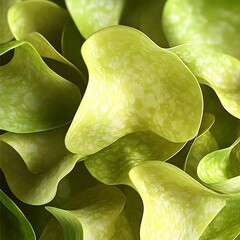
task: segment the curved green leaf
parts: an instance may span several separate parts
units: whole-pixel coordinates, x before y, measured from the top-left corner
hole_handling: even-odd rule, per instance
[[[0,50],[1,54],[14,49],[14,58],[7,64],[0,67],[1,76],[0,85],[0,129],[18,133],[42,131],[58,127],[67,124],[73,117],[80,101],[80,93],[78,89],[75,85],[61,77],[48,68],[34,48],[29,43],[15,41],[2,46]]]
[[[239,172],[240,166],[240,137],[232,146],[227,148],[218,150],[210,153],[203,158],[200,162],[197,169],[197,173],[200,179],[205,183],[211,188],[218,191],[225,193],[240,193],[240,170]]]
[[[211,152],[217,150],[218,148],[218,144],[210,131],[209,131],[214,123],[215,119],[213,115],[209,114],[204,114],[204,116],[199,135],[196,137],[190,148],[185,162],[184,169],[186,173],[187,173],[194,178],[199,181],[199,179],[197,173],[197,167],[202,158],[204,157]]]
[[[26,240],[35,240],[36,238],[35,234],[32,227],[26,218],[20,210],[10,198],[1,190],[0,191],[0,211],[1,215],[0,234],[0,238],[3,240],[7,239],[10,240],[19,240],[17,239]]]
[[[150,239],[154,240],[159,239],[198,239],[209,224],[221,210],[225,205],[225,200],[220,196],[204,187],[184,172],[178,168],[165,162],[149,161],[150,162],[145,162],[137,166],[130,171],[130,178],[137,189],[143,201],[144,207],[144,212],[141,227],[141,239]]]
[[[232,57],[215,51],[208,47],[192,44],[194,45],[188,45],[178,46],[170,50],[178,55],[200,81],[200,83],[204,83],[208,85],[213,88],[220,100],[225,109],[231,114],[236,117],[240,119],[240,61]]]
[[[181,45],[187,43],[209,44],[211,45],[220,51],[226,53],[240,59],[240,44],[239,40],[240,36],[240,19],[239,15],[240,9],[240,2],[236,0],[227,1],[223,0],[214,1],[204,0],[199,1],[191,0],[168,0],[164,8],[163,17],[163,27],[167,38],[171,46]]]
[[[32,32],[37,32],[43,35],[57,50],[61,50],[61,37],[64,25],[68,17],[67,11],[56,4],[52,2],[48,1],[37,0],[33,1],[24,1],[20,3],[13,5],[10,9],[8,13],[8,21],[12,32],[14,36],[17,40],[21,40],[25,38],[26,35]]]
[[[63,229],[63,233],[66,239],[72,240],[73,239],[89,239],[104,240],[111,239],[115,233],[115,224],[117,219],[121,213],[124,206],[124,196],[118,188],[110,186],[99,185],[88,189],[78,194],[66,205],[64,210],[52,207],[47,207],[47,210],[51,212],[59,221]],[[56,222],[52,221],[47,226],[42,235],[40,239],[48,240],[60,239],[55,237],[57,236],[61,230],[56,226],[58,226]],[[83,234],[80,234],[82,230]]]
[[[51,201],[56,194],[57,188],[59,181],[71,171],[80,157],[80,156],[69,153],[64,146],[64,139],[66,131],[66,128],[62,129],[58,129],[45,132],[24,134],[5,133],[0,136],[0,165],[12,192],[23,202],[34,205],[40,205]]]
[[[66,4],[69,11],[78,29],[82,35],[86,40],[90,35],[103,28],[114,25],[118,24],[124,6],[125,0],[87,0],[66,0]]]
[[[174,143],[162,138],[155,134],[150,132],[134,132],[136,133],[129,134],[121,138],[109,146],[94,154],[86,157],[84,162],[86,166],[89,171],[95,178],[104,183],[110,185],[119,184],[123,184],[132,185],[128,175],[130,170],[135,166],[145,161],[152,160],[166,161],[180,150],[184,145],[184,143]]]
[[[201,237],[200,236],[200,240],[213,240],[240,239],[236,236],[240,236],[240,221],[239,223],[240,215],[240,196],[235,196],[237,197],[232,197],[228,199],[227,200],[226,206],[222,209],[216,217],[208,226]]]
[[[13,35],[10,29],[7,17],[7,14],[10,7],[16,3],[20,2],[22,0],[1,0],[0,5],[1,10],[0,25],[1,32],[0,37],[0,44],[6,43],[12,39],[13,39]]]
[[[184,142],[190,140],[197,134],[202,116],[202,94],[196,79],[188,69],[176,55],[155,45],[152,41],[139,31],[135,29],[124,26],[113,26],[100,31],[91,36],[83,45],[82,50],[83,57],[87,65],[89,72],[89,83],[83,99],[71,125],[66,137],[66,143],[67,147],[70,151],[84,155],[92,154],[104,148],[123,136],[136,131],[151,131],[172,142]]]

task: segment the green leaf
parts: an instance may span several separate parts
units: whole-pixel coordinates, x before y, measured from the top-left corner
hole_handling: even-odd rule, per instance
[[[213,90],[209,87],[206,85],[201,85],[202,91],[203,92],[204,106],[205,111],[214,115],[215,120],[214,123],[211,128],[211,132],[214,138],[215,138],[220,149],[228,147],[239,137],[240,133],[240,119],[238,119],[234,117],[225,110],[222,106],[217,96]]]
[[[61,37],[64,25],[68,17],[67,11],[56,4],[50,1],[36,0],[35,1],[31,0],[32,1],[24,1],[14,5],[11,7],[8,13],[8,21],[12,32],[14,36],[17,40],[21,40],[25,38],[28,33],[37,32],[43,35],[57,50],[61,50]]]
[[[80,101],[80,93],[78,89],[75,85],[56,74],[46,65],[33,47],[29,44],[25,42],[14,41],[1,46],[1,55],[13,49],[14,49],[14,55],[12,60],[7,64],[0,67],[1,76],[0,85],[0,129],[21,133],[41,131],[58,127],[67,124],[73,117]]]
[[[215,51],[208,47],[197,45],[191,44],[193,45],[184,45],[175,47],[170,50],[178,55],[183,61],[190,69],[199,80],[201,84],[202,83],[209,85],[216,93],[225,109],[231,114],[240,120],[240,61],[228,55],[223,54]]]
[[[207,189],[184,172],[178,168],[165,162],[153,161],[145,162],[137,166],[130,171],[130,178],[137,189],[143,201],[144,207],[144,212],[141,227],[141,239],[150,239],[154,240],[159,239],[198,239],[209,224],[221,210],[225,205],[225,200],[219,195]]]
[[[35,240],[36,238],[35,234],[32,227],[26,218],[20,210],[12,200],[1,190],[0,191],[0,211],[1,215],[0,234],[0,238],[3,240],[7,239],[10,240]]]
[[[64,139],[66,131],[66,127],[58,129],[39,133],[20,134],[8,133],[0,135],[0,165],[12,192],[23,202],[34,205],[40,205],[51,201],[56,194],[58,184],[60,180],[70,172],[81,157],[77,155],[74,155],[68,152],[64,145]]]
[[[71,125],[66,137],[66,146],[71,152],[78,153],[82,155],[90,155],[104,148],[125,135],[138,131],[150,131],[172,142],[185,142],[191,139],[197,134],[200,124],[202,116],[202,94],[196,79],[189,70],[176,55],[155,45],[151,40],[138,30],[124,26],[115,26],[107,28],[96,33],[86,40],[82,48],[82,53],[89,72],[89,83],[83,99]]]
[[[240,59],[240,30],[239,32],[240,24],[240,20],[239,16],[240,8],[240,2],[236,0],[227,1],[223,0],[214,1],[204,0],[199,1],[191,0],[168,0],[164,8],[163,17],[163,27],[170,46],[174,46],[188,43],[209,44],[220,51],[226,53]]]
[[[205,156],[200,162],[197,169],[197,173],[199,177],[203,182],[207,184],[207,186],[217,191],[225,193],[239,193],[240,183],[240,137],[239,137],[232,146],[212,152]]]
[[[63,229],[64,239],[89,239],[104,240],[111,239],[115,233],[115,224],[117,219],[121,213],[124,206],[124,196],[118,188],[112,186],[98,185],[88,189],[78,194],[62,209],[51,207],[47,207],[47,210],[51,212],[57,219],[60,223]],[[61,230],[56,226],[58,226],[56,222],[52,221],[47,226],[42,235],[40,239],[48,240],[49,239],[60,239],[55,237]]]
[[[1,0],[0,5],[1,10],[0,27],[1,31],[0,38],[0,44],[6,43],[12,39],[13,39],[13,35],[10,29],[7,17],[7,14],[10,7],[16,3],[20,2],[22,0]]]
[[[209,130],[212,126],[214,122],[214,116],[210,114],[204,114],[204,116],[199,135],[197,136],[192,144],[187,156],[185,163],[184,169],[186,173],[187,173],[194,178],[199,181],[200,179],[198,178],[197,171],[197,167],[202,158],[213,151],[217,150],[218,149],[218,145],[215,139],[212,134]]]
[[[82,35],[86,40],[89,36],[97,31],[106,27],[118,24],[124,6],[125,0],[86,0],[88,1],[82,0],[66,0],[66,4],[69,11],[78,29]]]
[[[240,238],[236,237],[240,235],[240,221],[239,223],[240,215],[240,196],[235,196],[237,197],[230,197],[227,201],[226,205],[219,213],[216,217],[208,226],[201,237],[200,236],[200,240],[215,240],[238,239]]]
[[[166,161],[180,150],[184,145],[184,143],[174,143],[162,138],[155,134],[150,132],[134,132],[136,133],[129,134],[121,138],[109,146],[94,154],[86,157],[84,162],[86,166],[89,171],[95,178],[104,183],[109,185],[120,184],[125,184],[132,185],[128,175],[130,170],[135,166],[145,161],[153,160]]]

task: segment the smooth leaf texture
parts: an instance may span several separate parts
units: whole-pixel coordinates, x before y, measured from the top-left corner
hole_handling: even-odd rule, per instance
[[[174,46],[187,43],[206,44],[211,45],[220,51],[233,56],[239,59],[240,57],[240,44],[239,40],[240,36],[240,19],[239,15],[240,9],[240,2],[236,0],[227,1],[223,0],[214,1],[204,0],[199,1],[191,0],[168,0],[164,8],[163,15],[163,27],[170,46]]]
[[[16,4],[10,8],[8,15],[8,21],[12,32],[14,36],[17,40],[22,40],[28,34],[32,32],[37,32],[43,35],[57,50],[61,50],[61,37],[62,33],[65,23],[68,18],[68,14],[66,10],[60,7],[56,4],[52,2],[48,1],[43,1],[39,0],[31,1],[24,1],[20,3]]]
[[[56,194],[58,183],[64,177],[72,170],[76,163],[81,157],[77,155],[72,154],[67,151],[64,145],[64,139],[66,131],[66,128],[62,129],[60,129],[37,133],[23,134],[5,133],[0,136],[0,165],[12,192],[22,201],[29,204],[36,205],[44,204],[52,200]]]
[[[201,237],[200,236],[200,240],[214,240],[239,239],[240,231],[240,197],[239,195],[234,197],[229,197],[227,200],[226,206],[222,209],[216,217],[208,226]]]
[[[58,52],[54,49],[52,45],[40,34],[36,32],[33,32],[28,34],[24,37],[24,41],[25,41],[29,43],[35,48],[42,58],[44,58],[45,62],[49,65],[49,61],[51,60],[55,60],[56,62],[54,63],[59,63],[59,65],[55,64],[56,65],[50,64],[51,69],[66,79],[70,81],[76,85],[80,88],[82,94],[83,94],[86,88],[86,81],[85,77],[79,69],[77,68],[70,62]],[[56,66],[61,66],[59,67],[56,70]]]
[[[218,191],[225,193],[231,193],[231,194],[240,192],[240,136],[231,147],[227,148],[218,150],[210,153],[203,158],[200,162],[197,169],[197,173],[200,179],[205,183],[211,188]]]
[[[153,133],[149,132],[134,132],[136,133],[129,134],[121,138],[109,146],[94,154],[87,157],[84,162],[86,166],[89,171],[95,178],[104,183],[110,185],[119,184],[123,184],[132,185],[128,175],[130,170],[135,166],[145,161],[152,160],[166,161],[180,150],[184,145],[183,143],[174,143],[166,140]]]
[[[10,7],[16,3],[20,2],[20,0],[1,0],[0,5],[1,10],[0,25],[1,32],[0,37],[0,44],[6,43],[12,39],[13,39],[13,35],[10,29],[9,24],[7,18],[7,14]]]
[[[0,67],[1,76],[0,85],[0,129],[20,133],[33,132],[46,130],[58,127],[67,124],[73,117],[80,101],[80,93],[78,89],[75,85],[61,77],[54,72],[46,65],[33,47],[29,44],[25,42],[14,41],[6,45],[1,46],[0,52],[3,54],[13,49],[14,49],[14,58],[7,64]]]
[[[36,240],[36,237],[32,227],[26,218],[20,210],[12,200],[1,190],[0,191],[0,211],[1,215],[0,234],[0,238],[3,240],[7,239],[10,240]]]
[[[202,95],[196,79],[188,69],[176,55],[155,45],[151,40],[138,30],[124,26],[115,26],[107,28],[96,33],[86,40],[82,48],[83,57],[89,71],[89,83],[80,106],[74,118],[66,137],[66,146],[71,152],[78,153],[82,155],[90,155],[104,148],[123,136],[136,131],[151,131],[172,142],[185,142],[191,139],[197,134],[200,124],[202,116]]]
[[[218,149],[218,144],[210,131],[209,131],[214,123],[214,116],[210,114],[204,114],[204,116],[200,131],[198,135],[195,139],[190,148],[185,162],[184,169],[186,173],[187,173],[194,178],[199,181],[200,179],[198,178],[197,171],[197,167],[202,158],[206,156],[209,153]]]
[[[63,229],[64,239],[80,239],[89,240],[87,239],[105,240],[112,239],[116,231],[115,226],[117,219],[121,213],[125,203],[124,196],[120,190],[115,187],[111,186],[98,185],[79,193],[65,206],[65,210],[51,207],[46,207],[59,221]],[[48,240],[61,239],[61,229],[59,229],[56,222],[52,221],[47,226],[40,239]],[[81,235],[81,228],[83,233]]]
[[[118,24],[124,6],[125,0],[66,0],[66,4],[69,11],[78,29],[82,35],[85,39],[97,31],[106,27]]]
[[[149,161],[150,162],[145,162],[137,166],[130,171],[130,178],[137,189],[143,201],[144,207],[144,212],[141,227],[141,239],[144,240],[150,239],[154,240],[159,239],[198,239],[208,225],[225,205],[225,200],[215,193],[204,187],[184,172],[178,168],[165,162]]]
[[[232,57],[215,51],[208,47],[200,45],[183,45],[171,49],[171,51],[178,55],[200,81],[200,83],[204,83],[208,85],[213,88],[220,100],[225,109],[231,114],[236,117],[240,119],[240,61]]]

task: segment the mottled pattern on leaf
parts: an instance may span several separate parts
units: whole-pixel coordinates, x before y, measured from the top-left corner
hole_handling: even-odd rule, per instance
[[[208,225],[225,205],[225,200],[215,193],[204,187],[180,169],[174,166],[164,162],[148,161],[137,166],[130,171],[130,178],[137,189],[143,201],[144,207],[144,212],[141,227],[141,240],[171,239],[198,239]]]
[[[195,78],[189,70],[176,55],[155,45],[152,41],[139,31],[135,29],[124,26],[115,26],[99,31],[84,42],[82,49],[83,57],[87,65],[89,72],[89,83],[80,106],[74,118],[66,137],[66,143],[67,147],[70,151],[84,155],[92,154],[100,150],[109,145],[121,137],[127,134],[138,131],[151,131],[172,142],[184,142],[190,140],[197,134],[200,124],[202,116],[202,95],[198,84]]]

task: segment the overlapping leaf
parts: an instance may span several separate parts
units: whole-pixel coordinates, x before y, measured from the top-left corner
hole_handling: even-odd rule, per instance
[[[144,207],[144,213],[141,228],[141,240],[150,239],[197,239],[201,236],[205,229],[221,210],[225,206],[226,202],[222,197],[204,187],[184,172],[178,168],[165,162],[153,161],[148,161],[137,166],[130,171],[130,178],[137,189],[143,201]]]
[[[179,56],[195,75],[199,79],[200,83],[204,83],[212,87],[218,96],[222,104],[227,111],[235,117],[240,119],[240,61],[232,57],[215,51],[208,47],[203,46],[199,45],[183,45],[170,49]]]
[[[240,143],[240,137],[231,146],[227,148],[214,151],[205,156],[199,163],[197,171],[199,178],[211,188],[218,191],[225,193],[240,193],[240,146],[239,141]]]
[[[101,29],[106,27],[118,24],[124,6],[125,0],[87,0],[66,0],[66,4],[69,11],[78,29],[84,38],[88,38],[92,34]]]
[[[84,44],[82,49],[83,57],[87,65],[89,72],[89,83],[85,95],[71,125],[66,137],[66,143],[67,147],[70,151],[84,155],[92,154],[104,148],[123,136],[130,133],[138,131],[151,131],[172,142],[184,142],[190,140],[197,134],[202,116],[202,95],[198,84],[194,76],[176,55],[157,46],[148,38],[143,34],[135,29],[124,26],[114,26],[100,31],[89,38]]]
[[[14,5],[10,9],[8,15],[8,21],[12,32],[14,36],[17,40],[25,38],[28,34],[33,32],[37,32],[43,35],[57,50],[61,50],[61,37],[64,26],[68,17],[68,14],[66,10],[60,7],[56,4],[52,2],[39,0],[34,1],[24,1]]]
[[[20,210],[10,198],[1,190],[0,191],[0,208],[1,216],[0,233],[0,237],[2,240],[6,239],[11,240],[23,239],[21,240],[35,240],[36,238],[35,234],[32,227],[26,218]]]
[[[50,207],[46,208],[58,219],[64,231],[61,233],[62,229],[59,229],[57,222],[52,221],[47,226],[40,239],[48,240],[59,239],[94,239],[103,240],[112,239],[116,231],[115,224],[117,219],[121,213],[124,206],[124,196],[118,188],[111,186],[98,185],[81,192],[72,199],[65,207],[65,209],[61,209]],[[63,233],[65,238],[63,238],[62,233]]]
[[[71,171],[76,163],[80,158],[80,156],[69,153],[64,146],[64,138],[66,131],[66,127],[54,130],[38,133],[21,134],[7,133],[0,135],[0,165],[10,188],[15,195],[22,201],[29,204],[37,205],[44,204],[52,200],[56,194],[58,182]]]
[[[1,129],[13,132],[32,132],[41,131],[58,127],[67,124],[73,117],[80,101],[80,93],[78,89],[75,85],[56,74],[45,64],[37,52],[29,43],[14,41],[2,46],[1,47],[1,54],[3,54],[13,49],[14,49],[14,55],[12,60],[7,64],[0,67],[1,74],[0,87],[0,129]]]
[[[233,56],[239,59],[240,57],[240,44],[239,40],[240,36],[240,19],[239,15],[240,9],[240,3],[238,0],[224,1],[226,0],[213,1],[203,0],[199,1],[191,0],[168,0],[164,8],[163,17],[163,27],[170,46],[174,46],[187,43],[206,44],[212,45],[212,46],[220,51]]]
[[[113,185],[116,184],[126,184],[131,185],[131,182],[128,176],[130,170],[135,166],[142,162],[150,160],[154,160],[165,161],[171,157],[179,151],[184,145],[183,143],[174,143],[162,138],[157,135],[150,132],[136,132],[125,136],[121,138],[109,146],[98,152],[94,154],[87,157],[84,162],[86,166],[89,171],[95,178],[104,183]]]

